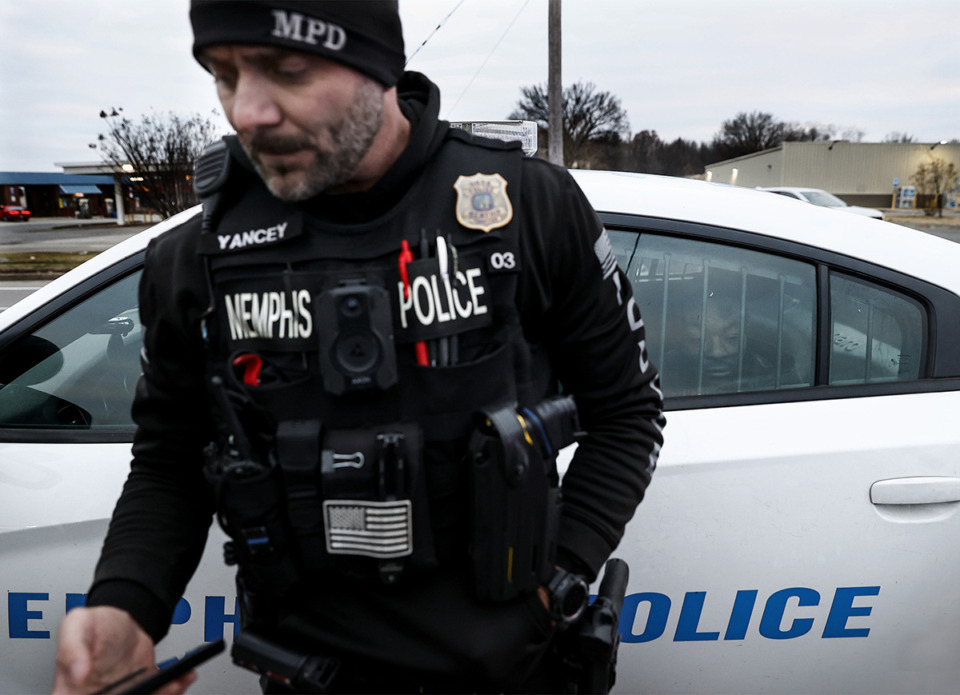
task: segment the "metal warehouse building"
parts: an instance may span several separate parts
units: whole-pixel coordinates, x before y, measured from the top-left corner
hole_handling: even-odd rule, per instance
[[[960,172],[960,143],[859,143],[844,141],[827,142],[785,142],[779,147],[708,165],[706,169],[706,180],[748,187],[769,186],[792,186],[824,189],[840,197],[850,204],[872,207],[891,207],[896,188],[913,185],[912,177],[920,164],[938,158],[951,162]]]

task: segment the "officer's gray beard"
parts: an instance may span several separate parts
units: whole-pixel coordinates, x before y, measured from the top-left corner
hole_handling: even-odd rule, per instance
[[[328,128],[326,141],[332,143],[334,147],[321,146],[313,136],[287,136],[255,135],[247,142],[241,141],[242,146],[271,193],[282,200],[292,202],[306,200],[330,188],[347,182],[369,149],[381,126],[383,114],[383,88],[371,80],[363,83],[345,116],[340,122]],[[295,169],[282,166],[266,167],[260,161],[260,153],[276,154],[301,151],[310,149],[314,154],[314,161],[305,169]]]

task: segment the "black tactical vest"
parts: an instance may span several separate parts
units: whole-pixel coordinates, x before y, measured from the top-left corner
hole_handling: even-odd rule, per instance
[[[464,494],[466,441],[480,411],[507,404],[532,405],[543,397],[532,384],[531,351],[522,334],[514,299],[521,263],[516,205],[522,184],[520,147],[478,141],[453,129],[439,151],[398,204],[380,218],[364,224],[343,226],[322,222],[271,195],[257,177],[236,165],[215,206],[204,203],[210,219],[202,239],[212,299],[206,326],[210,374],[222,378],[234,409],[260,460],[278,462],[293,540],[287,543],[303,572],[333,567],[361,572],[372,567],[430,567],[463,545],[467,523]]]

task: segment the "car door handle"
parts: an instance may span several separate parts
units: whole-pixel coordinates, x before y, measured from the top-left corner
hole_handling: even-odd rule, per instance
[[[876,505],[915,505],[960,502],[960,478],[956,477],[922,476],[890,479],[874,482],[870,489],[870,498],[872,503]]]

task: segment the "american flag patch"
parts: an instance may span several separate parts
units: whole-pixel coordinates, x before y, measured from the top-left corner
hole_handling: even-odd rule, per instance
[[[384,502],[357,500],[323,500],[327,552],[331,554],[358,555],[384,559],[402,557],[412,554],[412,506],[410,500],[404,500]]]

